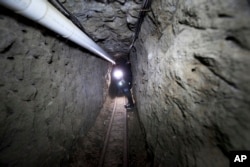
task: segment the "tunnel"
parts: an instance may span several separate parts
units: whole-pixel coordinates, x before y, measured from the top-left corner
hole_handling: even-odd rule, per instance
[[[166,167],[229,167],[232,151],[250,151],[250,47],[250,0],[244,0],[102,0],[50,0],[51,4],[62,6],[56,8],[75,24],[109,55],[114,59],[116,53],[124,53],[128,55],[133,75],[132,92],[135,107],[132,112],[126,111],[129,116],[128,127],[128,157],[131,161],[125,166]],[[86,48],[82,47],[45,27],[1,5],[0,8],[0,167],[22,167],[49,166],[53,167],[82,166],[98,166],[87,164],[84,158],[94,163],[100,161],[90,152],[96,149],[86,142],[102,146],[100,138],[101,133],[95,133],[88,141],[84,139],[93,131],[98,129],[95,125],[99,121],[98,128],[107,127],[105,120],[109,117],[102,114],[102,110],[113,104],[116,98],[126,98],[122,96],[116,97],[110,93],[111,69],[113,64]],[[149,6],[143,7],[146,2]]]

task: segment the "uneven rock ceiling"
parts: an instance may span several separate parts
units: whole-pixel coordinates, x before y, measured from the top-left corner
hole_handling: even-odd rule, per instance
[[[142,1],[139,0],[135,1],[129,1],[121,0],[109,1],[109,3],[101,1],[91,1],[85,0],[87,1],[66,1],[62,4],[77,17],[79,21],[82,25],[88,35],[93,39],[100,44],[106,49],[111,52],[122,51],[127,52],[128,48],[132,41],[133,34],[138,17],[141,6]]]

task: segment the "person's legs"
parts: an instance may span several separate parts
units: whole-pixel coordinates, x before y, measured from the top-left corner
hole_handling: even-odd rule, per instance
[[[134,107],[134,105],[131,93],[129,88],[124,88],[123,91],[124,95],[126,96],[128,100],[128,104],[125,105],[125,107]]]
[[[134,105],[132,97],[130,90],[129,90],[126,97],[127,97],[128,101],[128,102],[130,105]]]

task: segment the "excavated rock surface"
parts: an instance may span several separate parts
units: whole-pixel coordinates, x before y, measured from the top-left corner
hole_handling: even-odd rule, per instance
[[[108,64],[103,60],[98,58],[87,51],[64,39],[35,23],[29,20],[15,14],[13,12],[0,7],[0,72],[1,76],[0,81],[0,166],[58,166],[61,159],[67,155],[69,150],[78,138],[85,135],[94,122],[107,94],[108,78],[107,74]],[[134,26],[138,15],[139,1],[105,1],[74,0],[70,1],[62,1],[64,6],[78,18],[87,33],[100,45],[109,52],[122,51],[126,51],[130,43]]]
[[[79,49],[73,44],[61,38],[40,26],[1,8],[0,21],[0,117],[0,166],[59,166],[61,160],[71,147],[75,140],[80,136],[85,135],[94,122],[96,117],[100,110],[107,94],[107,71],[108,63],[87,53],[84,49]]]
[[[143,25],[140,37],[136,44],[137,55],[132,55],[133,70],[135,78],[135,95],[140,117],[145,127],[147,141],[154,157],[154,166],[229,166],[229,150],[249,150],[250,146],[250,95],[250,77],[249,73],[250,69],[250,6],[249,1],[243,0],[238,1],[230,0],[209,1],[205,0],[181,0],[177,1],[167,0],[155,0],[152,7],[155,18],[150,11]]]
[[[76,16],[81,23],[86,33],[90,35],[93,39],[101,44],[110,52],[115,52],[117,51],[122,52],[127,52],[130,44],[132,40],[133,32],[137,19],[140,7],[141,7],[141,0],[133,1],[118,0],[104,1],[100,0],[94,1],[84,0],[80,1],[74,0],[76,1],[65,1],[64,6]]]
[[[148,150],[153,158],[154,166],[228,166],[228,154],[230,150],[242,150],[250,148],[249,123],[250,117],[249,113],[250,107],[249,88],[250,48],[250,5],[249,0],[216,0],[154,0],[152,6],[142,26],[140,37],[136,43],[136,51],[131,57],[134,76],[134,90],[139,116],[145,128]],[[107,63],[84,50],[52,33],[48,30],[36,24],[5,10],[1,6],[0,15],[0,119],[0,166],[59,166],[62,158],[66,155],[76,139],[86,134],[88,130],[93,124],[107,93]],[[127,51],[132,39],[133,31],[140,7],[140,0],[97,0],[77,0],[67,1],[63,0],[64,4],[81,22],[86,32],[108,52]],[[142,165],[135,160],[133,164]]]

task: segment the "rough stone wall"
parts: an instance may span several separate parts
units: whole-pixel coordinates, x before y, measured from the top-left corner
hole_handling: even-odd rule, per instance
[[[86,134],[88,130],[93,124],[97,115],[99,112],[107,92],[106,76],[108,63],[101,59],[89,54],[86,50],[77,48],[77,46],[36,24],[20,16],[15,15],[11,12],[0,8],[1,13],[0,16],[0,166],[59,166],[61,160],[78,137]]]
[[[76,16],[81,23],[84,28],[86,33],[90,35],[95,41],[101,43],[108,51],[113,52],[124,52],[128,51],[129,46],[132,40],[133,31],[136,23],[140,7],[141,0],[135,0],[137,1],[131,0],[71,0],[73,1],[68,1],[63,5]]]
[[[249,150],[250,146],[250,95],[250,77],[249,73],[250,69],[250,5],[248,0],[211,0],[154,0],[152,6],[155,17],[150,13],[143,24],[140,36],[136,44],[137,55],[132,55],[133,70],[135,78],[134,92],[139,114],[145,128],[150,149],[154,155],[154,166],[229,166],[228,153],[232,150]]]

